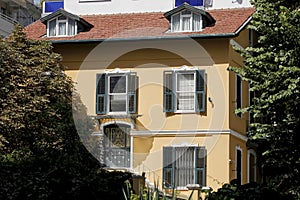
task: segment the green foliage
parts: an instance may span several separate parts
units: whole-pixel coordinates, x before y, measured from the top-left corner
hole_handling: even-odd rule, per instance
[[[289,196],[280,194],[274,187],[265,185],[259,185],[255,183],[251,183],[243,185],[239,185],[236,180],[234,180],[229,184],[224,184],[221,189],[220,187],[217,191],[209,193],[209,194],[206,199],[209,200],[263,200],[267,199],[274,200],[289,200],[292,198]]]
[[[264,176],[268,176],[268,180],[276,185],[280,191],[290,193],[300,198],[300,139],[300,42],[299,38],[300,28],[300,2],[297,0],[286,1],[282,0],[253,0],[253,4],[257,10],[253,17],[251,24],[249,28],[257,32],[259,36],[258,40],[258,44],[253,47],[247,48],[247,52],[242,53],[245,59],[245,66],[241,68],[232,68],[230,69],[242,75],[243,79],[249,82],[251,86],[251,90],[255,92],[254,104],[242,110],[243,112],[250,111],[254,116],[255,121],[251,125],[250,138],[263,144],[262,152]]]
[[[0,133],[0,199],[57,199],[122,199],[122,183],[132,175],[128,173],[118,172],[108,172],[102,169],[100,164],[87,150],[81,142],[73,120],[82,120],[84,126],[80,126],[79,131],[82,137],[88,140],[94,124],[86,115],[86,111],[78,95],[71,95],[75,93],[72,80],[62,72],[63,68],[60,63],[62,59],[60,55],[53,52],[50,42],[28,40],[22,28],[18,26],[12,35],[8,38],[0,41]],[[82,136],[85,132],[89,136]],[[76,117],[72,118],[75,112]]]

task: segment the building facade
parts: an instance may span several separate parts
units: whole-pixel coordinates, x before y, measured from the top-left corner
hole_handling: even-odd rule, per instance
[[[10,34],[14,28],[16,24],[19,24],[23,26],[26,26],[41,18],[41,9],[35,5],[33,0],[0,0],[0,36],[4,37]]]
[[[199,0],[181,1],[177,0],[159,1],[133,0],[111,1],[71,0],[55,4],[44,5],[44,18],[25,28],[30,39],[50,40],[53,44],[55,51],[62,54],[65,71],[76,83],[76,87],[90,115],[97,120],[98,126],[94,134],[102,137],[99,158],[109,169],[128,170],[141,175],[144,171],[149,184],[159,181],[161,189],[169,193],[174,187],[182,198],[187,198],[190,193],[190,188],[211,188],[216,189],[235,178],[242,184],[257,180],[256,151],[247,145],[247,129],[249,121],[248,114],[236,114],[234,110],[249,105],[250,96],[247,83],[243,81],[240,75],[228,70],[229,66],[241,67],[243,63],[241,56],[233,49],[233,45],[243,49],[254,44],[254,35],[246,28],[255,9],[251,7],[248,1],[211,1]]]

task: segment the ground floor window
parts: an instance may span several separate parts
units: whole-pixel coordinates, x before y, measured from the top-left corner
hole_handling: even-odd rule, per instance
[[[204,147],[192,146],[181,146],[179,147],[169,146],[163,148],[163,186],[166,188],[185,188],[189,184],[198,184],[202,186],[206,186],[206,151]]]
[[[248,182],[256,182],[256,154],[254,150],[250,149],[248,152]]]
[[[239,184],[243,183],[242,182],[242,151],[238,146],[236,149],[236,178]]]
[[[130,126],[121,124],[112,124],[114,125],[109,125],[104,127],[104,150],[105,164],[110,167],[120,167],[129,168],[130,166]]]

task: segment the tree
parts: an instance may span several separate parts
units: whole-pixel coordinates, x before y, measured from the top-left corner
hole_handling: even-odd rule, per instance
[[[93,122],[86,114],[85,108],[78,95],[71,95],[75,93],[72,80],[62,72],[61,56],[53,52],[51,43],[43,41],[36,41],[28,40],[21,27],[17,26],[12,35],[8,38],[0,41],[0,147],[0,199],[103,199],[103,195],[110,199],[118,199],[122,196],[122,183],[130,177],[129,173],[114,172],[110,173],[102,169],[101,165],[86,149],[81,142],[74,123],[73,113],[78,117],[74,119],[84,121],[86,125],[81,127],[80,133],[90,134],[93,129]]]
[[[267,177],[270,183],[274,183],[277,189],[291,193],[300,198],[300,145],[299,141],[300,135],[300,42],[299,38],[300,28],[300,2],[297,0],[286,1],[282,0],[253,0],[253,4],[256,8],[249,28],[257,32],[259,36],[257,46],[246,48],[246,52],[241,52],[245,59],[245,66],[241,68],[230,68],[234,71],[242,76],[244,80],[249,82],[251,91],[255,92],[254,104],[239,111],[242,112],[251,112],[254,116],[254,123],[251,124],[252,129],[248,133],[251,140],[258,141],[263,141],[263,172]]]

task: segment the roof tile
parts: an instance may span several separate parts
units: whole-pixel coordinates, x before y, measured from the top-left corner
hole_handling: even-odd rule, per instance
[[[75,36],[65,37],[45,37],[46,33],[46,27],[40,20],[26,27],[25,31],[29,39],[37,39],[57,41],[58,40],[74,41],[83,40],[96,40],[112,38],[117,38],[121,39],[126,38],[145,38],[166,37],[182,35],[194,36],[209,35],[216,35],[234,33],[248,20],[255,10],[254,8],[237,8],[233,9],[224,9],[210,10],[209,13],[216,21],[215,25],[210,27],[206,27],[202,32],[182,33],[173,33],[169,32],[169,21],[164,16],[162,12],[144,13],[115,14],[105,15],[87,15],[79,16],[94,26],[89,32],[81,32]]]

